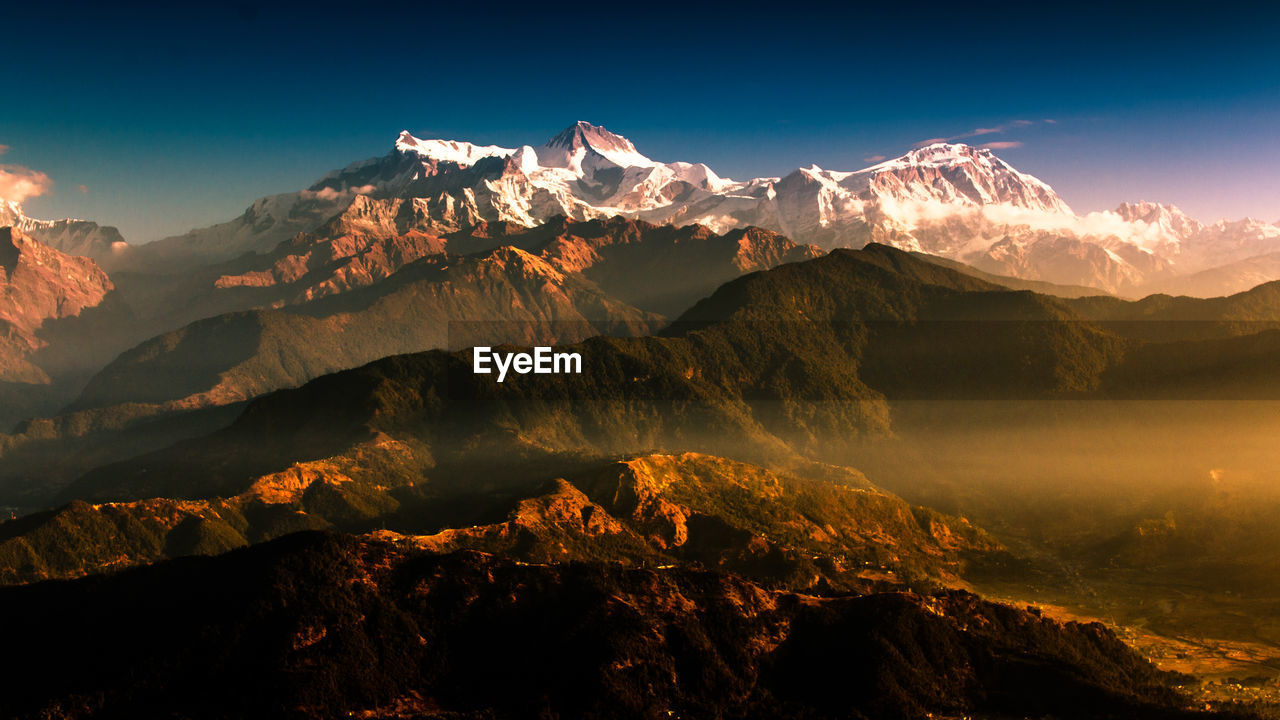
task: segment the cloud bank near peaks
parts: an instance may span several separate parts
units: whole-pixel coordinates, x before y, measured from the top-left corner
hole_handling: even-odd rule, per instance
[[[20,204],[29,198],[41,196],[52,190],[53,182],[47,174],[18,165],[6,164],[0,164],[0,199],[11,201]]]
[[[0,200],[6,200],[21,204],[28,198],[41,196],[52,190],[53,182],[47,174],[20,165],[10,164],[0,164]],[[0,144],[0,155],[4,155],[12,148],[8,145]]]

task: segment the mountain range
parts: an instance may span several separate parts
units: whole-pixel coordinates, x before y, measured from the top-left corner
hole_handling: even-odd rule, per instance
[[[0,513],[0,587],[0,608],[30,623],[7,638],[29,662],[0,710],[19,717],[229,713],[254,705],[284,716],[325,717],[338,710],[368,717],[655,716],[927,717],[940,716],[1191,717],[1190,677],[1155,668],[1101,625],[1060,621],[1025,603],[1036,597],[1104,618],[1088,582],[1119,576],[1141,589],[1155,563],[1188,577],[1234,556],[1233,593],[1276,566],[1266,552],[1244,553],[1272,506],[1245,513],[1224,500],[1207,516],[1194,481],[1172,511],[1158,495],[1059,529],[1089,491],[1210,468],[1221,501],[1219,458],[1267,458],[1269,435],[1219,407],[1247,399],[1252,422],[1280,395],[1280,281],[1269,277],[1280,229],[1254,221],[1203,225],[1170,206],[1128,202],[1112,212],[1078,215],[1047,185],[981,148],[939,142],[851,173],[809,167],[778,178],[726,180],[703,164],[653,162],[623,136],[579,122],[537,147],[506,148],[400,135],[389,154],[337,169],[304,190],[261,199],[233,221],[140,246],[88,221],[35,221],[10,202],[0,212],[0,399]],[[504,350],[545,344],[582,355],[581,374],[491,377],[471,372],[476,344]],[[84,635],[95,649],[54,674],[54,652]],[[529,652],[544,654],[572,678],[530,677]],[[124,669],[96,660],[115,647],[137,648]],[[233,693],[182,679],[200,666]],[[1218,547],[1219,528],[1242,517],[1249,525]],[[1116,616],[1146,621],[1145,596]],[[1014,587],[1001,606],[971,594]],[[1210,298],[1147,293],[1196,286]],[[1114,450],[1132,436],[1148,454]],[[1180,431],[1149,431],[1153,416]],[[68,622],[66,606],[92,608]]]
[[[857,247],[872,241],[958,260],[1001,275],[1092,287],[1129,296],[1164,290],[1216,296],[1248,289],[1261,277],[1275,279],[1262,257],[1276,253],[1280,227],[1255,220],[1201,224],[1170,205],[1123,203],[1113,211],[1078,215],[1044,182],[1014,168],[987,149],[939,142],[857,171],[833,171],[811,166],[785,176],[736,181],[721,177],[703,163],[653,161],[640,153],[630,141],[601,127],[579,121],[539,147],[502,148],[449,140],[421,140],[404,131],[386,156],[357,162],[327,175],[305,190],[260,199],[236,220],[128,250],[124,266],[157,268],[198,265],[229,259],[246,252],[266,253],[298,233],[314,231],[360,198],[361,210],[395,218],[399,235],[410,229],[439,233],[499,220],[531,227],[559,215],[581,220],[622,215],[661,224],[699,224],[719,233],[746,226],[762,227],[822,248]]]
[[[731,181],[700,164],[652,162],[626,138],[580,121],[538,147],[505,148],[400,135],[390,153],[331,172],[305,190],[260,199],[235,220],[145,245],[125,244],[115,229],[80,220],[31,220],[15,202],[3,202],[0,219],[50,252],[90,259],[112,288],[59,311],[72,319],[30,318],[8,332],[0,356],[1,425],[65,410],[108,363],[139,344],[226,313],[282,310],[291,324],[308,303],[377,284],[418,260],[494,250],[503,244],[540,255],[560,271],[582,276],[626,304],[671,318],[735,275],[870,241],[960,263],[972,273],[1021,280],[1024,287],[1054,294],[1181,292],[1206,296],[1240,293],[1275,277],[1279,228],[1253,220],[1202,225],[1171,206],[1125,202],[1113,212],[1077,216],[1047,184],[1012,167],[986,149],[940,142],[853,173],[804,168],[784,177]],[[78,296],[86,282],[72,273],[58,280],[10,282],[8,305],[18,302],[18,294]],[[690,243],[712,248],[711,235],[743,246],[735,259],[689,256]],[[372,348],[359,360],[438,345],[413,344]],[[285,373],[257,389],[296,383],[316,375],[315,371]],[[360,364],[354,359],[314,366],[328,370]],[[671,250],[656,250],[654,237],[664,232]],[[615,223],[638,223],[632,231]]]
[[[106,267],[167,272],[230,260],[246,253],[268,254],[300,233],[335,234],[324,227],[342,213],[379,217],[384,238],[418,231],[437,235],[496,221],[532,227],[558,215],[580,220],[621,215],[658,224],[701,225],[717,233],[753,225],[823,248],[858,247],[872,241],[957,260],[996,274],[1075,285],[1131,296],[1160,292],[1210,296],[1235,293],[1274,278],[1280,226],[1250,219],[1202,224],[1170,205],[1125,202],[1112,211],[1078,215],[1046,183],[1014,168],[988,149],[938,142],[857,171],[832,171],[813,166],[783,176],[736,181],[721,177],[703,163],[651,161],[623,136],[581,121],[537,147],[504,148],[451,140],[423,140],[403,131],[386,156],[357,162],[330,173],[305,190],[260,199],[235,220],[144,245],[124,245],[114,230],[79,221],[33,221],[13,203],[6,203],[11,222],[61,250],[91,256]]]
[[[113,267],[113,258],[126,254],[129,246],[116,227],[102,226],[90,221],[74,219],[42,220],[27,217],[19,203],[0,198],[0,227],[11,227],[23,232],[58,251],[73,255],[89,257],[107,267]]]

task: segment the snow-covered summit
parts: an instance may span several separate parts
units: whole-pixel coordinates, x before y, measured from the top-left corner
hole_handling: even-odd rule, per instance
[[[127,244],[116,228],[101,226],[94,222],[73,218],[46,220],[28,217],[18,202],[0,198],[0,227],[14,227],[58,251],[72,255],[92,258],[105,266],[111,266],[118,257],[127,250]]]
[[[470,166],[480,159],[488,157],[505,157],[513,154],[515,150],[491,145],[487,146],[479,146],[468,142],[436,139],[420,139],[413,136],[408,130],[401,132],[395,144],[395,149],[403,153],[410,153],[434,160],[455,163],[461,166]]]
[[[873,190],[895,200],[938,201],[971,205],[1003,205],[1045,212],[1071,214],[1071,209],[1048,184],[1033,176],[1019,171],[986,148],[977,148],[961,143],[938,142],[915,149],[897,158],[885,161],[862,170],[857,174],[869,176],[869,184]]]
[[[584,161],[593,155],[601,157],[619,167],[652,167],[658,164],[638,152],[631,141],[604,128],[584,121],[579,121],[552,137],[538,152],[540,163],[547,167],[581,168]]]
[[[998,159],[991,150],[984,148],[977,148],[961,143],[936,142],[914,149],[899,157],[883,161],[867,168],[862,172],[875,172],[922,166],[947,166],[976,161],[980,161],[989,164],[992,158]]]

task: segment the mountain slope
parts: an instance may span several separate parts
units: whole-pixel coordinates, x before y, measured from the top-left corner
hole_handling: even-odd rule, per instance
[[[219,266],[222,274],[212,283],[217,290],[257,289],[256,302],[275,306],[296,304],[374,284],[421,257],[444,252],[467,255],[509,245],[539,256],[561,272],[582,274],[609,294],[642,309],[674,316],[733,277],[788,262],[810,259],[821,253],[812,246],[800,246],[777,234],[757,228],[747,228],[718,235],[701,226],[660,226],[619,216],[580,222],[558,215],[535,227],[500,221],[478,223],[461,230],[445,232],[432,221],[419,200],[377,199],[361,195],[341,214],[316,231],[300,235],[267,253]]]
[[[923,253],[911,253],[916,257],[975,277],[986,282],[1013,290],[1028,290],[1039,294],[1071,299],[1083,297],[1094,297],[1103,293],[1097,288],[1080,285],[1061,285],[1043,281],[1031,280],[1010,276],[997,275],[980,270],[975,267],[949,259]]]
[[[153,339],[124,354],[95,377],[70,410],[81,410],[134,402],[180,409],[238,402],[330,372],[402,352],[448,346],[451,321],[497,321],[531,339],[542,333],[548,342],[570,342],[591,334],[613,331],[641,332],[655,328],[659,320],[611,299],[581,281],[561,273],[534,256],[514,248],[500,248],[484,255],[461,258],[445,255],[428,257],[378,286],[291,311],[254,311],[218,316]]]
[[[91,258],[106,270],[113,270],[121,258],[128,250],[127,244],[116,227],[101,226],[94,222],[76,219],[40,220],[26,216],[21,206],[16,202],[0,199],[0,227],[14,227],[42,243],[64,254]]]
[[[297,461],[333,455],[379,432],[424,445],[434,464],[465,466],[478,458],[497,467],[515,467],[564,453],[617,454],[658,448],[699,451],[757,461],[775,461],[803,453],[834,453],[860,436],[889,431],[889,410],[884,397],[922,391],[943,396],[1053,397],[1089,391],[1118,352],[1119,340],[1079,321],[1054,300],[1025,292],[1012,292],[888,248],[873,247],[863,251],[839,251],[808,262],[789,264],[732,281],[695,307],[660,337],[591,339],[563,349],[582,353],[583,374],[514,377],[501,384],[471,371],[470,353],[431,353],[391,358],[258,401],[226,432],[85,476],[68,497],[204,496],[239,492],[250,478]],[[901,358],[919,343],[933,344],[937,361],[922,371],[910,371]]]
[[[1114,332],[1145,342],[1171,342],[1176,341],[1218,339],[1252,334],[1280,327],[1280,282],[1270,282],[1227,297],[1197,298],[1183,296],[1153,295],[1137,301],[1123,301],[1115,298],[1089,297],[1067,300],[1066,304],[1083,317],[1102,324]]]
[[[700,227],[675,229],[619,218],[584,223],[560,218],[535,229],[484,224],[441,238],[395,228],[354,227],[351,216],[319,237],[338,235],[333,241],[301,237],[278,248],[273,272],[222,276],[217,284],[223,289],[260,290],[259,303],[274,297],[286,303],[279,311],[260,310],[216,316],[165,334],[125,353],[93,379],[71,411],[125,403],[180,403],[181,408],[233,402],[391,354],[448,346],[449,323],[463,321],[473,330],[487,324],[506,327],[508,341],[542,339],[543,343],[574,341],[589,334],[636,323],[635,330],[652,329],[657,320],[633,308],[678,312],[733,277],[786,262],[812,258],[818,252],[763,230],[749,229],[718,236]],[[463,257],[446,253],[454,247],[479,253]],[[353,203],[371,212],[380,207],[372,200]]]
[[[529,230],[506,223],[484,223],[451,236],[450,243],[465,244],[502,241],[538,254],[559,270],[584,276],[613,296],[642,309],[674,317],[723,284],[739,276],[784,264],[812,259],[822,254],[816,247],[798,245],[776,233],[753,227],[717,234],[700,225],[679,227],[661,226],[620,217],[579,221],[559,216]]]
[[[439,477],[464,474],[481,461],[495,483],[528,464],[564,462],[566,457],[690,450],[766,464],[787,463],[801,456],[846,463],[862,439],[892,434],[895,403],[914,400],[1040,400],[1169,394],[1168,390],[1126,378],[1154,361],[1146,376],[1193,395],[1192,367],[1161,359],[1176,349],[1107,323],[1098,306],[1122,315],[1142,305],[1106,298],[1069,301],[1096,314],[1076,313],[1066,300],[1006,289],[882,245],[858,251],[837,251],[811,261],[787,264],[728,282],[656,337],[595,338],[560,349],[582,354],[582,375],[513,376],[502,384],[472,372],[470,352],[430,353],[389,358],[257,401],[226,431],[90,473],[67,490],[66,498],[131,499],[154,496],[197,497],[237,494],[261,474],[280,471],[293,463],[340,455],[382,433],[406,444]],[[1263,390],[1278,376],[1252,348],[1265,347],[1265,336],[1232,344],[1217,340],[1200,353],[1222,374],[1238,363],[1254,363],[1247,385]],[[327,300],[336,304],[360,296],[350,293]],[[1187,300],[1193,306],[1206,308],[1217,301]],[[1267,308],[1264,289],[1253,299]]]
[[[919,717],[933,713],[1055,714],[1066,717],[1178,717],[1181,698],[1170,688],[1175,677],[1157,672],[1099,625],[1065,625],[957,592],[934,595],[890,594],[824,599],[773,591],[730,577],[680,571],[631,570],[599,565],[529,566],[468,552],[437,557],[377,542],[304,534],[215,558],[188,558],[105,578],[0,589],[0,611],[22,619],[7,641],[22,657],[0,707],[10,717],[175,714],[330,716],[337,711],[374,717],[563,714],[578,717],[651,717],[668,711],[688,715]],[[68,642],[83,650],[67,656]]]
[[[471,371],[470,353],[430,353],[390,358],[254,402],[232,427],[214,435],[90,473],[67,490],[67,498],[126,499],[153,496],[202,497],[240,493],[253,478],[304,461],[342,454],[382,432],[406,444],[442,478],[484,463],[495,483],[528,464],[565,462],[565,457],[690,450],[768,464],[791,462],[799,455],[845,463],[861,439],[891,434],[894,403],[913,400],[1039,400],[1060,398],[1200,396],[1198,373],[1224,377],[1245,364],[1254,369],[1234,386],[1240,393],[1280,386],[1280,375],[1265,361],[1268,336],[1252,335],[1233,341],[1222,335],[1194,352],[1168,344],[1168,335],[1146,339],[1115,319],[1142,311],[1144,304],[1102,297],[1069,302],[1088,311],[1076,314],[1065,300],[1002,288],[882,245],[840,252],[739,278],[721,287],[657,337],[591,339],[561,349],[582,353],[582,375],[513,377],[501,384]],[[1264,287],[1240,305],[1261,313],[1275,306]],[[1211,314],[1218,301],[1186,299],[1187,307]]]
[[[40,384],[50,382],[45,372],[32,363],[32,355],[46,344],[36,334],[46,322],[78,315],[85,310],[101,304],[113,286],[106,274],[90,259],[70,256],[36,241],[16,228],[0,228],[0,333],[0,381]]]
[[[211,554],[307,528],[333,528],[358,532],[379,526],[380,533],[435,552],[474,548],[529,562],[607,561],[639,566],[673,565],[718,569],[781,588],[856,590],[886,587],[957,585],[969,560],[999,561],[1003,551],[993,539],[964,521],[908,504],[870,484],[856,470],[807,464],[788,474],[705,455],[650,455],[562,468],[564,476],[549,481],[543,471],[533,467],[509,489],[489,490],[479,486],[439,482],[386,471],[394,457],[404,458],[406,449],[384,439],[362,448],[363,457],[306,462],[256,479],[246,491],[222,500],[149,500],[89,505],[78,500],[60,508],[0,524],[0,584],[105,572],[187,554]],[[380,468],[368,461],[381,452]]]
[[[275,195],[256,200],[240,217],[233,220],[142,245],[130,245],[121,264],[125,269],[153,273],[173,273],[232,259],[245,253],[267,251],[297,234],[315,229],[341,211],[353,200],[354,193],[347,190],[323,192],[305,190],[300,192]]]
[[[794,475],[704,455],[687,453],[679,455],[645,455],[577,473],[544,486],[538,494],[518,500],[502,522],[452,528],[411,539],[415,545],[437,552],[477,549],[531,562],[561,562],[567,559],[638,560],[650,565],[676,564],[718,569],[757,581],[794,589],[822,587],[849,590],[886,585],[957,583],[965,559],[999,551],[999,544],[965,522],[907,504],[870,484],[857,472],[843,468],[811,466]]]
[[[1239,293],[1280,278],[1280,252],[1269,251],[1264,253],[1172,279],[1156,285],[1151,289],[1170,294],[1189,295],[1199,297],[1210,297]]]
[[[38,474],[55,486],[99,464],[175,441],[175,430],[195,435],[214,429],[205,422],[226,416],[202,408],[225,407],[270,390],[297,385],[317,375],[359,365],[385,355],[479,342],[566,342],[599,333],[637,334],[654,330],[659,320],[642,309],[682,310],[729,278],[784,262],[812,257],[818,252],[766,231],[748,229],[720,236],[698,227],[675,229],[619,218],[581,223],[560,219],[534,229],[495,222],[437,238],[400,225],[380,212],[388,207],[383,201],[359,200],[325,230],[282,244],[270,255],[248,258],[194,272],[157,296],[142,294],[134,276],[120,275],[128,303],[172,307],[168,315],[88,323],[74,333],[69,326],[50,342],[88,359],[163,319],[215,312],[214,316],[180,327],[100,360],[96,377],[85,377],[41,413],[58,415],[29,422],[0,441],[4,477],[30,484]],[[219,308],[266,306],[279,308],[223,313]],[[290,274],[250,270],[265,263]],[[642,306],[640,311],[616,299],[619,295]],[[218,278],[247,281],[213,286]],[[161,426],[154,419],[167,416],[176,422]],[[474,253],[459,258],[451,249]]]

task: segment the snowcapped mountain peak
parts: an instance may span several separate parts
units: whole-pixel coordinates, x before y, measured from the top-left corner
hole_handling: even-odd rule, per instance
[[[914,149],[897,158],[886,161],[866,169],[869,171],[897,169],[904,167],[929,166],[951,166],[966,162],[983,161],[989,162],[995,156],[989,149],[977,148],[961,143],[936,142]]]
[[[42,220],[26,216],[22,207],[18,202],[0,198],[0,228],[11,227],[29,235],[41,243],[61,252],[76,256],[89,257],[109,266],[119,254],[126,252],[127,244],[116,228],[100,226],[96,223],[72,218],[53,220]]]
[[[1140,201],[1134,203],[1126,202],[1117,207],[1114,212],[1127,222],[1142,222],[1150,226],[1159,228],[1169,233],[1184,236],[1203,229],[1203,225],[1185,214],[1181,209],[1174,205],[1157,203],[1146,201]]]
[[[597,155],[620,167],[652,167],[658,164],[638,152],[631,141],[604,128],[579,120],[549,140],[538,155],[544,165],[555,167],[580,167],[584,158],[591,154]]]
[[[424,158],[444,162],[452,162],[464,167],[474,165],[478,160],[488,157],[506,157],[514,154],[515,150],[494,146],[478,146],[469,142],[448,140],[431,139],[425,140],[414,137],[408,130],[401,132],[394,146],[401,153],[418,155]]]
[[[933,201],[972,206],[1005,205],[1017,208],[1071,215],[1071,209],[1048,185],[1037,178],[1019,171],[986,148],[977,148],[961,143],[937,142],[914,149],[901,156],[864,169],[858,174],[867,176],[872,194],[898,201]]]
[[[25,216],[20,205],[16,201],[0,199],[0,227],[18,225]]]
[[[547,147],[570,149],[576,149],[580,147],[591,147],[599,151],[607,151],[636,152],[634,145],[627,139],[611,132],[601,126],[597,126],[584,121],[578,121],[563,130],[546,143]]]

